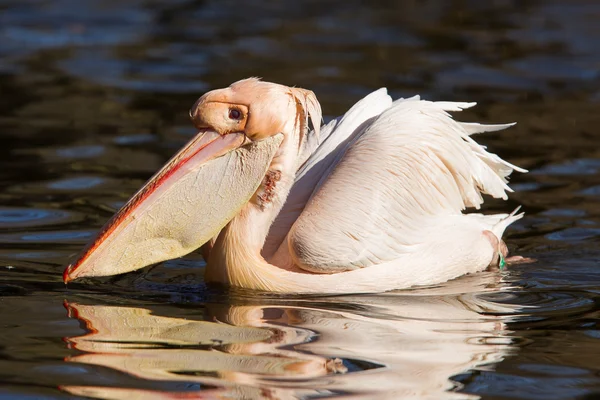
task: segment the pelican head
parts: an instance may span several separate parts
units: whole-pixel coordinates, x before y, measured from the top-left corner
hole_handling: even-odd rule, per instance
[[[199,98],[190,111],[190,116],[199,133],[164,165],[107,223],[72,264],[66,268],[63,277],[65,282],[81,277],[114,275],[127,272],[190,253],[218,235],[227,224],[247,206],[264,206],[265,197],[260,195],[272,184],[264,179],[271,173],[296,169],[295,159],[306,137],[309,117],[313,122],[317,135],[321,116],[320,106],[312,92],[250,78],[237,82],[226,88],[211,91]]]

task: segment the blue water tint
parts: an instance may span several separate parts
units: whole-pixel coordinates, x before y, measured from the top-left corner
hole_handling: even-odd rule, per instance
[[[105,147],[100,145],[88,145],[86,146],[75,146],[67,148],[61,148],[56,150],[56,155],[63,158],[71,158],[75,159],[84,158],[93,158],[99,156],[105,152]]]
[[[39,243],[44,242],[74,242],[84,242],[92,237],[93,233],[89,231],[65,231],[47,232],[43,232],[31,234],[22,235],[21,238],[22,241],[31,242],[35,242]]]
[[[555,165],[549,165],[530,172],[537,175],[545,174],[546,175],[592,175],[598,173],[600,170],[600,159],[578,159]]]
[[[519,192],[532,191],[540,189],[543,185],[541,183],[533,182],[528,182],[524,183],[511,183],[510,186],[515,192]]]
[[[33,251],[29,252],[20,252],[8,255],[9,258],[27,260],[31,260],[50,259],[58,257],[61,257],[65,255],[63,252],[51,251]]]
[[[582,210],[572,209],[549,209],[539,214],[541,215],[553,217],[583,217],[587,215],[586,211]]]
[[[70,27],[48,30],[14,27],[10,27],[4,30],[4,36],[9,40],[13,41],[17,45],[21,45],[34,46],[40,48],[48,48],[68,46],[83,46],[93,44],[111,44],[122,40],[122,35],[115,31],[110,35],[98,35],[98,32],[87,32],[79,25],[74,25]]]
[[[554,60],[566,58],[571,59],[577,55],[579,59],[584,55],[590,55],[597,58],[597,22],[594,16],[598,13],[598,3],[593,2],[546,2],[537,9],[535,18],[528,18],[521,15],[514,15],[513,23],[517,26],[507,32],[507,38],[532,48],[551,49],[561,49],[564,53],[553,51],[548,53],[554,54]],[[566,14],[570,18],[565,18]]]
[[[88,373],[87,368],[82,364],[60,364],[56,365],[49,365],[39,366],[35,368],[36,372],[43,373],[52,373],[58,371],[62,373],[69,374],[83,374]]]
[[[587,196],[600,196],[600,185],[596,186],[593,186],[580,191],[579,194],[581,194]]]
[[[24,208],[16,208],[0,207],[0,228],[24,228],[37,227],[75,222],[84,218],[81,214],[69,211],[48,209]]]
[[[79,176],[81,177],[67,178],[52,182],[47,185],[50,189],[61,190],[81,190],[90,189],[101,185],[105,183],[105,179],[101,177],[87,176]]]
[[[191,137],[195,135],[198,131],[195,127],[187,125],[183,126],[177,126],[172,129],[177,135],[179,135],[187,137]]]
[[[583,333],[586,335],[591,337],[595,339],[600,339],[600,330],[583,330]]]
[[[113,58],[109,53],[94,51],[79,51],[71,58],[61,63],[62,68],[71,75],[89,79],[103,85],[127,89],[147,91],[204,93],[209,86],[198,76],[207,61],[204,53],[190,50],[195,57],[186,63],[183,59],[178,63],[171,63],[162,58],[158,59],[146,59],[125,61]],[[164,54],[167,59],[178,56],[178,52],[174,54]]]
[[[117,210],[124,206],[126,203],[126,201],[124,200],[117,200],[107,203],[107,206],[116,211]]]
[[[139,134],[135,135],[129,135],[119,136],[113,139],[113,143],[121,145],[135,145],[148,143],[153,142],[157,139],[155,135],[147,134]]]
[[[493,88],[510,91],[515,90],[523,90],[532,89],[536,87],[535,81],[522,76],[505,71],[499,71],[494,69],[466,64],[467,65],[460,65],[453,69],[446,70],[437,75],[438,85],[451,88],[456,87],[464,87]]]
[[[589,239],[594,238],[600,238],[600,229],[592,228],[587,228],[576,227],[572,228],[569,228],[556,232],[551,233],[545,236],[550,240],[563,241],[580,241]]]
[[[21,390],[13,389],[15,390],[7,389],[0,389],[0,400],[55,400],[57,397],[53,395],[43,395],[38,393],[34,394],[25,393],[25,389]]]
[[[466,385],[464,390],[469,393],[475,393],[494,396],[503,396],[507,398],[512,398],[538,400],[559,400],[573,398],[583,395],[590,391],[584,387],[588,384],[593,383],[593,379],[561,377],[542,378],[526,377],[513,374],[509,375],[496,372],[496,373],[483,372]]]
[[[5,39],[0,42],[0,54],[7,54],[24,56],[40,50],[72,46],[103,46],[128,43],[140,39],[144,34],[151,21],[151,15],[138,6],[138,1],[130,2],[129,6],[122,4],[111,5],[105,4],[101,6],[95,2],[82,2],[74,0],[61,0],[40,5],[39,2],[26,2],[14,1],[9,7],[5,6],[0,14],[0,35]]]
[[[91,239],[94,233],[93,231],[77,230],[62,230],[60,231],[44,231],[29,233],[0,234],[0,243],[41,243],[69,244],[73,243],[78,244],[85,244],[90,239]]]
[[[589,372],[584,369],[558,365],[546,364],[521,364],[518,368],[522,370],[550,376],[560,376],[564,377],[569,376],[578,376],[585,375]]]
[[[586,80],[591,80],[596,79],[600,76],[598,69],[589,68],[585,66],[581,66],[570,60],[557,60],[552,57],[546,56],[538,56],[536,57],[530,57],[526,60],[519,60],[509,64],[511,70],[519,75],[535,79],[550,80],[563,80],[567,79]]]

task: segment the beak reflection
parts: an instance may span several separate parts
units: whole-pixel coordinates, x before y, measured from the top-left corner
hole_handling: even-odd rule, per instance
[[[101,366],[140,382],[135,389],[93,386],[66,386],[62,388],[73,394],[115,399],[128,399],[143,394],[143,398],[182,398],[173,382],[200,383],[198,397],[265,398],[284,399],[319,395],[325,393],[344,393],[377,398],[442,398],[457,385],[450,377],[481,366],[497,363],[514,351],[500,315],[514,312],[514,306],[495,303],[479,295],[485,286],[478,277],[467,277],[443,288],[412,290],[401,295],[392,293],[369,296],[321,298],[317,301],[271,299],[269,304],[210,304],[196,314],[185,311],[181,317],[159,316],[165,311],[158,306],[152,309],[69,303],[67,307],[72,318],[77,318],[85,324],[89,333],[65,339],[68,344],[82,353],[69,358],[68,362]],[[494,279],[491,273],[485,279]]]

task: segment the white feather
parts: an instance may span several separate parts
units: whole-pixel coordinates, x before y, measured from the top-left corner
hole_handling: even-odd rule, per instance
[[[296,175],[294,184],[282,209],[271,227],[262,252],[266,258],[270,258],[281,244],[293,224],[297,219],[312,194],[316,190],[345,153],[348,146],[353,143],[369,121],[391,106],[392,100],[385,87],[373,92],[358,102],[347,112],[321,128],[319,138],[312,134],[307,135],[306,143],[300,154],[300,158],[303,162]]]
[[[466,125],[453,120],[447,111],[458,111],[472,106],[476,103],[430,102],[414,97],[398,100],[359,131],[358,136],[343,153],[337,153],[338,161],[330,168],[321,168],[318,175],[325,172],[317,186],[318,190],[307,203],[288,234],[288,242],[281,246],[275,258],[276,262],[290,256],[295,265],[310,272],[325,273],[338,272],[395,262],[407,257],[427,258],[425,251],[431,251],[443,259],[455,259],[457,249],[463,249],[462,260],[477,259],[481,269],[488,265],[496,249],[489,246],[476,246],[484,230],[491,230],[499,239],[507,225],[520,217],[503,215],[486,217],[471,217],[460,212],[468,207],[479,208],[483,200],[482,193],[498,198],[506,198],[508,175],[517,168],[488,152],[468,136],[475,131],[496,130],[507,126]],[[304,199],[293,198],[295,214],[301,210]]]

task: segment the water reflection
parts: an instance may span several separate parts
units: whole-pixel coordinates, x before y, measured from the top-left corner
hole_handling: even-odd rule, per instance
[[[127,388],[119,384],[62,387],[73,394],[104,398],[123,399],[138,395],[149,396],[167,392],[175,399],[178,391],[196,391],[211,388],[210,393],[239,398],[263,398],[284,399],[302,396],[321,396],[346,393],[381,398],[452,398],[459,386],[451,377],[478,367],[488,369],[514,351],[502,315],[512,314],[518,306],[494,302],[487,293],[501,292],[502,287],[494,273],[484,273],[457,280],[439,287],[379,295],[332,297],[314,299],[250,298],[234,296],[230,304],[209,303],[190,319],[156,315],[152,308],[67,303],[69,315],[84,323],[89,333],[65,339],[69,346],[82,352],[66,361],[104,367],[140,380],[166,383],[163,387],[155,386],[153,394],[142,384]],[[173,390],[172,382],[186,382],[179,390]]]

